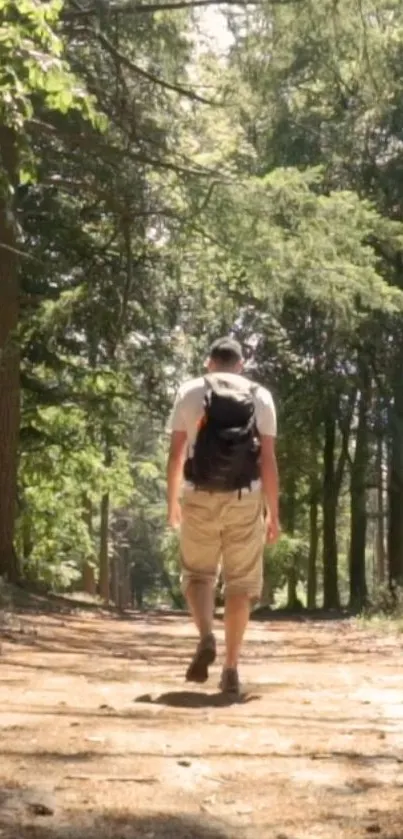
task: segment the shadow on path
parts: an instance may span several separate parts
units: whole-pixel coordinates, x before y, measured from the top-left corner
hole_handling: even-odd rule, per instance
[[[175,816],[165,813],[157,813],[152,815],[127,813],[109,813],[104,816],[90,813],[85,817],[77,812],[61,813],[56,806],[54,811],[51,802],[41,806],[23,790],[0,790],[0,832],[2,839],[69,839],[113,839],[123,837],[127,839],[144,839],[148,837],[155,839],[236,839],[242,835],[232,827],[229,831],[222,825],[211,819],[201,819],[190,816]]]
[[[182,691],[176,691],[166,692],[156,697],[152,697],[151,694],[145,694],[135,698],[133,702],[169,706],[167,707],[196,709],[205,708],[215,708],[228,707],[234,705],[244,704],[261,698],[260,696],[247,693],[242,694],[240,697],[231,697],[220,692],[214,693],[208,693],[196,691]]]

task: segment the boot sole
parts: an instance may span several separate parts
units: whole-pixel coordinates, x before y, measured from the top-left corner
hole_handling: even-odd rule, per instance
[[[198,652],[195,658],[191,663],[186,674],[186,681],[203,684],[208,680],[208,669],[214,662],[216,658],[216,650],[211,647],[206,647]]]

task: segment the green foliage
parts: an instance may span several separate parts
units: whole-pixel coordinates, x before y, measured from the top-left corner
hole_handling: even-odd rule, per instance
[[[375,592],[371,600],[371,604],[366,607],[360,617],[358,625],[364,630],[379,629],[395,634],[403,634],[403,596],[401,587],[380,585]]]
[[[87,425],[85,412],[76,407],[63,408],[55,407],[41,408],[37,413],[35,427],[38,435],[27,450],[22,452],[20,462],[20,513],[17,529],[17,547],[24,559],[24,572],[28,578],[39,580],[60,588],[66,588],[79,580],[84,560],[93,555],[94,547],[88,528],[85,515],[88,500],[98,506],[105,491],[110,493],[112,504],[119,506],[126,503],[132,495],[133,485],[127,451],[122,448],[112,449],[111,465],[106,465],[102,450],[91,439]]]
[[[38,107],[37,102],[38,96],[47,108],[64,114],[73,108],[102,127],[94,106],[94,102],[82,82],[72,72],[65,58],[63,41],[55,29],[63,4],[57,0],[42,2],[35,0],[1,0],[0,5],[1,26],[0,41],[0,119],[3,124],[14,130],[21,147],[19,183],[26,184],[31,180],[34,170],[35,159],[27,139],[28,123],[35,119]]]
[[[307,572],[307,564],[309,548],[308,542],[302,537],[291,537],[285,533],[280,538],[276,546],[265,547],[265,575],[267,575],[272,590],[282,589],[287,582],[288,576],[291,569],[295,570],[297,582],[306,582]]]
[[[165,584],[168,594],[174,606],[179,607],[183,607],[185,603],[181,590],[180,577],[180,550],[178,533],[166,530],[161,542],[161,549],[163,560],[163,565],[166,573]]]
[[[378,615],[386,617],[392,617],[403,620],[403,592],[401,587],[397,586],[390,586],[385,584],[383,585],[378,585],[371,598],[371,602],[364,611],[364,617],[370,618]]]
[[[138,597],[152,603],[166,597],[180,604],[178,538],[165,527],[165,420],[178,380],[200,369],[209,340],[231,330],[244,341],[251,374],[274,390],[279,416],[279,455],[284,536],[264,557],[272,589],[282,589],[292,573],[306,584],[311,498],[319,504],[320,542],[316,559],[329,554],[322,528],[325,493],[332,490],[338,511],[339,549],[345,554],[349,524],[349,488],[354,477],[357,413],[364,382],[370,381],[367,482],[377,482],[376,449],[380,423],[385,440],[390,405],[395,405],[402,337],[402,278],[401,146],[403,119],[401,57],[403,53],[402,10],[397,2],[350,4],[319,0],[253,6],[227,17],[235,40],[226,59],[201,51],[190,10],[107,14],[98,3],[83,25],[74,3],[1,0],[0,117],[16,132],[21,145],[19,186],[15,194],[22,260],[20,321],[22,401],[17,542],[26,575],[60,587],[79,587],[85,562],[98,572],[98,557],[106,529],[101,522],[101,499],[107,497],[109,508],[107,555],[130,571]]]

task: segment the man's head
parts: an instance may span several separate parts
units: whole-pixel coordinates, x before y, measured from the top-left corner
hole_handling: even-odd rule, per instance
[[[209,372],[227,372],[240,373],[243,368],[243,358],[241,345],[234,339],[227,337],[218,339],[211,345],[208,363],[208,368]]]

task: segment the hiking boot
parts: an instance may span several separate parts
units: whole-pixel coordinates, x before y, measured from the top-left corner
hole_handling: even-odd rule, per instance
[[[219,687],[223,693],[230,697],[241,697],[241,690],[238,673],[237,669],[233,668],[229,668],[223,670],[220,681]]]
[[[216,643],[214,635],[211,633],[200,640],[193,658],[186,672],[186,681],[201,683],[207,682],[208,677],[208,668],[215,661],[216,655]]]

